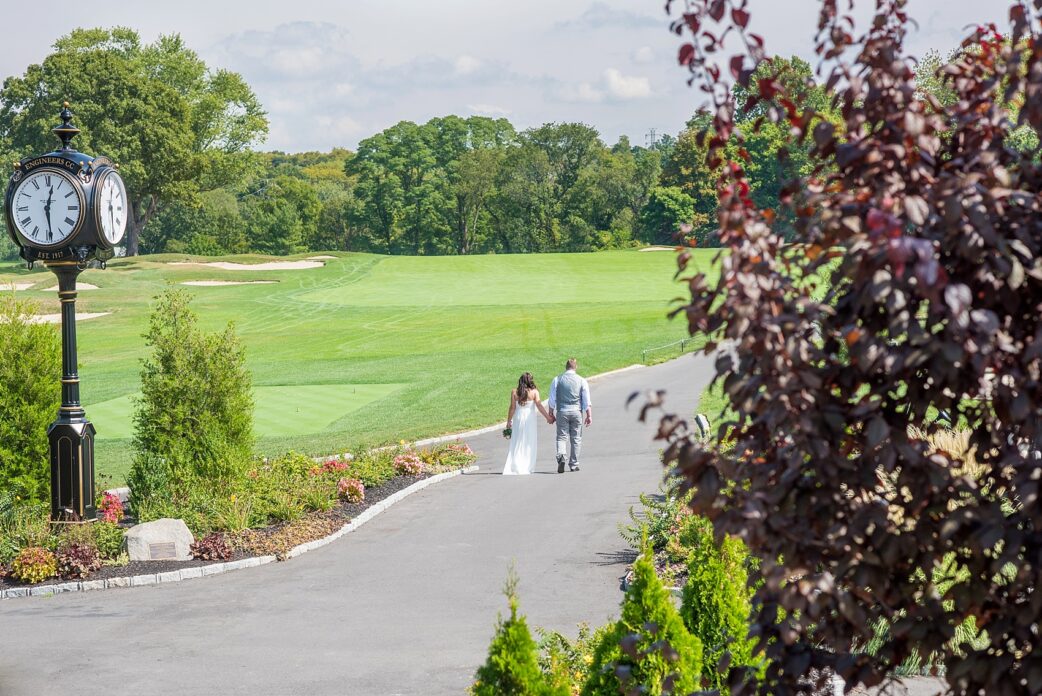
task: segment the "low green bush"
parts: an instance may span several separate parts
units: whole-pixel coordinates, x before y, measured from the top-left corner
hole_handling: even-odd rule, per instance
[[[88,526],[93,529],[94,542],[103,560],[115,561],[123,554],[124,536],[124,530],[119,525],[109,522],[97,522]]]
[[[536,629],[540,637],[539,646],[540,653],[539,660],[540,669],[552,685],[567,687],[567,693],[577,694],[588,679],[590,666],[593,662],[594,652],[606,634],[614,628],[613,624],[608,624],[592,631],[588,624],[579,624],[577,639],[571,640],[559,632]]]
[[[22,549],[28,547],[44,547],[53,549],[57,547],[56,540],[52,537],[49,519],[49,507],[41,503],[32,503],[21,500],[16,496],[8,494],[0,501],[0,563],[10,564]]]

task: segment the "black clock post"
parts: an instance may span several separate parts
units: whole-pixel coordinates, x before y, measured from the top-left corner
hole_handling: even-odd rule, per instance
[[[90,423],[80,402],[76,329],[76,280],[82,270],[80,261],[58,261],[44,263],[58,278],[58,294],[61,305],[62,363],[61,391],[62,400],[57,419],[47,430],[50,447],[52,521],[85,521],[96,519],[94,440],[96,432],[94,426]]]
[[[50,448],[51,491],[51,519],[55,522],[82,522],[96,519],[94,440],[96,433],[80,402],[76,326],[76,282],[80,273],[92,265],[104,266],[124,236],[129,208],[127,194],[117,167],[109,158],[88,156],[73,149],[70,142],[81,131],[72,124],[72,115],[67,102],[61,113],[62,124],[52,129],[63,144],[57,151],[17,161],[5,198],[7,231],[30,266],[40,261],[57,276],[62,325],[62,399],[57,418],[47,431]]]

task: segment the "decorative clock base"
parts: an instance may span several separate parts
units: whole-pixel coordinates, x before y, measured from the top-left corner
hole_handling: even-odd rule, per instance
[[[93,425],[83,417],[63,420],[65,413],[47,430],[50,446],[52,521],[77,522],[93,520],[96,516],[96,508],[94,482],[94,446],[95,430]]]

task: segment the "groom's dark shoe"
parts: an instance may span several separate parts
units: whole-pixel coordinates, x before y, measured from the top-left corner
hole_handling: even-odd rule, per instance
[[[558,455],[557,458],[558,466],[557,470],[559,474],[564,473],[565,467],[565,457],[562,455]]]

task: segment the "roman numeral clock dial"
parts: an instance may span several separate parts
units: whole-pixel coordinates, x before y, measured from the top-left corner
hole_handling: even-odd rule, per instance
[[[80,230],[84,201],[79,185],[72,177],[58,170],[44,170],[29,174],[16,187],[11,198],[12,218],[18,232],[25,240],[39,247],[57,246],[67,242]]]

